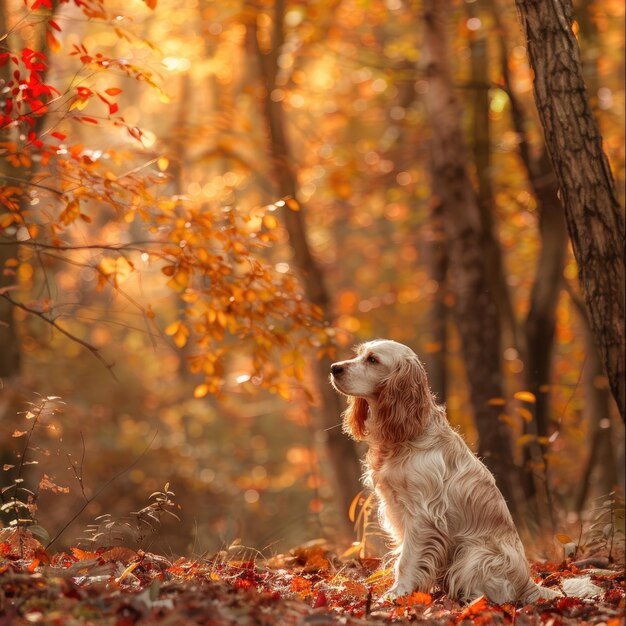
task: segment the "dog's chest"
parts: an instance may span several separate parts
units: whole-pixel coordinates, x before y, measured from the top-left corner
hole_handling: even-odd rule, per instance
[[[374,488],[378,497],[390,504],[403,504],[412,508],[413,503],[421,501],[428,493],[428,500],[432,502],[439,499],[445,491],[445,463],[440,455],[428,452],[422,454],[418,452],[398,459],[386,459],[378,469],[371,471],[371,484]]]

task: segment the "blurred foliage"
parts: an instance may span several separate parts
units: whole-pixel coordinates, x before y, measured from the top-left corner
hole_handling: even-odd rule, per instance
[[[324,458],[325,433],[316,430],[313,411],[317,397],[309,363],[321,354],[346,354],[353,342],[384,335],[444,359],[450,382],[446,400],[450,419],[476,444],[458,338],[449,319],[445,346],[432,336],[427,316],[437,297],[451,305],[446,286],[429,278],[425,247],[430,238],[429,133],[420,96],[429,88],[420,65],[419,3],[396,0],[287,2],[284,15],[285,40],[278,57],[278,77],[270,98],[283,104],[291,144],[301,200],[307,207],[308,238],[334,295],[332,329],[303,298],[277,207],[300,210],[294,199],[276,197],[259,103],[264,88],[245,34],[255,18],[261,51],[270,47],[273,2],[261,2],[256,12],[245,2],[38,1],[9,0],[4,6],[7,36],[0,41],[3,119],[0,130],[0,246],[18,242],[15,255],[5,256],[0,294],[15,305],[22,370],[4,379],[0,406],[4,464],[16,465],[10,434],[25,427],[17,413],[37,394],[59,396],[67,403],[37,451],[42,470],[54,484],[70,485],[70,494],[40,491],[36,520],[52,537],[84,502],[121,471],[60,539],[70,543],[100,514],[121,520],[167,483],[176,494],[180,523],[164,518],[157,540],[164,551],[201,553],[230,544],[237,536],[262,550],[333,532],[338,515]],[[498,61],[498,40],[504,36],[513,89],[528,110],[527,130],[536,151],[542,135],[533,111],[531,75],[513,4],[497,3],[507,33],[497,30],[490,8],[478,2],[471,18],[461,2],[449,20],[457,87],[466,102],[478,89],[488,92],[495,224],[517,320],[526,315],[538,249],[536,205],[523,170]],[[591,428],[582,376],[587,360],[584,327],[566,289],[560,289],[552,394],[553,435],[548,443],[549,478],[564,533],[578,521],[570,511],[589,451]],[[577,5],[596,34],[579,33],[592,99],[623,202],[624,164],[623,1],[605,0]],[[517,438],[517,463],[522,461],[524,423],[532,418],[524,395],[524,355],[510,342],[502,347],[506,416]],[[487,39],[489,84],[474,84],[470,77],[471,43],[478,36]],[[623,428],[613,410],[599,417],[600,428],[613,427],[616,459],[623,459]],[[577,269],[570,252],[563,276],[576,292]],[[6,86],[30,80],[7,109]],[[591,495],[599,496],[604,487],[593,473]],[[607,382],[601,375],[592,383],[602,390]],[[28,472],[39,485],[39,468]]]

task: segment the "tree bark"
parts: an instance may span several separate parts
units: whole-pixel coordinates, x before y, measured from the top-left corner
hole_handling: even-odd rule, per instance
[[[257,53],[265,90],[262,100],[262,113],[267,130],[270,156],[276,187],[281,197],[290,197],[298,200],[298,185],[287,135],[282,104],[271,99],[272,91],[276,88],[277,58],[284,39],[283,27],[284,1],[278,0],[275,5],[272,53],[266,54],[259,48],[255,21],[250,24],[248,31],[251,43]],[[352,501],[359,491],[361,468],[355,446],[337,426],[343,407],[341,400],[328,383],[331,362],[328,356],[315,361],[315,372],[321,401],[320,414],[320,425],[327,434],[326,447],[329,460],[333,469],[337,498],[340,505],[340,518],[345,532],[351,534],[352,527],[347,514]],[[300,210],[295,211],[283,206],[281,216],[288,234],[295,265],[301,277],[305,293],[309,301],[321,309],[326,320],[331,320],[330,299],[323,272],[313,255],[308,241],[304,219],[305,207],[298,201]]]
[[[449,0],[425,0],[423,5],[425,72],[430,86],[424,98],[432,130],[433,191],[441,201],[444,221],[449,244],[449,269],[450,283],[454,298],[454,312],[460,336],[479,439],[478,451],[493,474],[512,511],[517,513],[517,496],[513,480],[512,451],[508,426],[499,419],[500,409],[489,400],[503,397],[500,356],[500,323],[494,295],[490,290],[483,252],[481,233],[481,218],[466,166],[468,155],[462,127],[461,111],[453,88],[445,30],[445,18],[452,10]]]
[[[536,104],[544,131],[548,152],[558,181],[568,228],[579,270],[580,280],[592,330],[608,376],[611,389],[622,416],[626,420],[626,387],[624,353],[624,216],[618,201],[610,166],[602,148],[602,138],[590,107],[582,75],[578,45],[571,28],[572,10],[571,0],[516,0],[527,41],[528,54],[534,74],[534,91]]]

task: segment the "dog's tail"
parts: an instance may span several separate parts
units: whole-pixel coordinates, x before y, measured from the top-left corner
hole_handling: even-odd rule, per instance
[[[560,588],[550,588],[541,586],[530,580],[522,596],[522,601],[526,604],[535,602],[541,599],[552,599],[565,596],[570,597],[588,598],[596,596],[602,593],[603,589],[592,582],[589,576],[583,576],[581,577],[567,578],[563,579]]]

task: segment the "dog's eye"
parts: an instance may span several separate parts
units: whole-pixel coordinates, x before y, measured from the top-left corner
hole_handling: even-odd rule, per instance
[[[378,364],[379,362],[379,360],[373,355],[369,355],[367,358],[367,362],[371,364]]]

